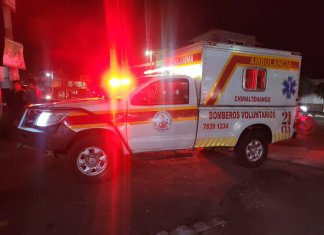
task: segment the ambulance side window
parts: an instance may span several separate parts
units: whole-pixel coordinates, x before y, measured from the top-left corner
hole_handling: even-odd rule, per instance
[[[243,89],[247,91],[264,91],[266,87],[267,80],[267,76],[266,69],[260,68],[248,68],[244,70],[243,85]]]
[[[154,82],[144,88],[133,97],[131,101],[131,105],[162,105],[185,104],[189,104],[189,83],[187,79],[183,78],[178,78],[171,80],[162,80]]]

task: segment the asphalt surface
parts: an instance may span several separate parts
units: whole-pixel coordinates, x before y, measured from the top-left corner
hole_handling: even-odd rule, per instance
[[[316,168],[320,169],[324,169],[324,118],[316,118],[317,126],[316,131],[312,134],[308,136],[302,135],[298,135],[296,139],[280,142],[269,146],[269,158],[275,160],[297,164]]]
[[[199,151],[195,152],[187,151],[181,153],[151,154],[135,156],[132,160],[123,160],[123,171],[115,176],[110,181],[97,185],[86,184],[72,177],[63,167],[61,162],[42,157],[40,153],[27,149],[16,149],[14,141],[0,139],[0,176],[2,180],[0,184],[0,234],[159,234],[199,234],[324,234],[324,189],[322,185],[324,178],[324,172],[322,167],[324,147],[322,143],[324,134],[322,120],[319,120],[319,127],[313,136],[300,136],[296,139],[276,144],[270,146],[269,159],[263,166],[255,169],[248,169],[238,166],[231,152]],[[197,231],[205,226],[209,229],[198,233]]]

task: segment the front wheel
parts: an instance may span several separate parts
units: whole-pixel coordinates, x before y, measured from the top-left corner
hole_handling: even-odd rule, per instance
[[[68,159],[70,168],[74,174],[83,179],[87,181],[99,181],[108,178],[112,173],[113,165],[118,157],[119,150],[118,145],[114,139],[104,138],[100,138],[96,136],[87,136],[89,137],[84,137],[75,142],[68,150]]]
[[[237,146],[236,147],[236,155],[238,160],[240,164],[246,167],[256,167],[262,164],[266,158],[268,151],[268,145],[265,139],[259,132],[255,131],[251,131],[243,135],[239,141]]]

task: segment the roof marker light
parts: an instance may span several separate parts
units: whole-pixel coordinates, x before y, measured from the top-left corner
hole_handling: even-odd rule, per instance
[[[114,88],[117,88],[120,84],[120,82],[118,78],[113,78],[109,80],[109,85]]]

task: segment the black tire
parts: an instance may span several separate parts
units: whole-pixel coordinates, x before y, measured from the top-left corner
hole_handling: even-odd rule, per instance
[[[119,142],[109,136],[101,136],[90,135],[81,138],[74,143],[72,145],[68,150],[67,154],[69,167],[73,174],[85,181],[90,182],[98,182],[107,179],[112,176],[114,169],[117,169],[115,165],[118,164],[121,150]]]
[[[260,132],[256,131],[250,131],[246,133],[240,138],[238,143],[235,149],[237,159],[240,164],[245,167],[255,167],[259,166],[263,163],[267,156],[268,150],[268,144],[265,138],[265,137],[262,136]]]

